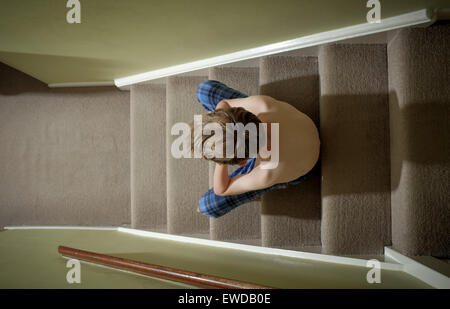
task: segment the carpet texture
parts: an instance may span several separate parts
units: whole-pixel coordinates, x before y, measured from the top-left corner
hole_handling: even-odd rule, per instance
[[[171,136],[171,131],[172,125],[178,122],[183,122],[188,123],[194,120],[194,114],[203,114],[204,110],[200,103],[197,101],[196,94],[197,85],[209,77],[176,76],[167,78],[166,126],[167,136],[166,152],[167,172],[167,221],[168,233],[173,234],[209,233],[209,217],[197,212],[199,199],[209,187],[209,180],[208,163],[206,160],[193,158],[183,158],[177,159],[172,156],[171,151],[171,144],[178,136]]]
[[[254,201],[236,208],[225,216],[217,218],[210,218],[210,233],[211,239],[220,240],[236,240],[261,239],[261,201]],[[258,94],[259,88],[259,68],[238,68],[216,67],[210,69],[209,78],[214,80],[218,80],[224,83],[230,87],[240,91],[250,96]],[[215,164],[210,162],[210,187],[213,187],[213,177]],[[230,167],[229,172],[233,171],[238,167]]]
[[[388,46],[391,139],[392,235],[393,248],[407,255],[419,255],[450,256],[450,105],[450,25],[445,25],[419,29],[407,29],[399,31]]]
[[[389,125],[388,102],[387,58],[385,45],[375,45],[333,44],[320,47],[319,55],[320,78],[321,84],[320,120],[322,143],[322,251],[328,254],[382,254],[385,246],[391,243],[390,200]]]
[[[320,191],[320,171],[317,169],[311,172],[306,180],[297,185],[282,189],[277,189],[269,192],[262,197],[262,245],[269,247],[296,247],[320,245],[320,224],[321,220]],[[310,117],[318,127],[319,123],[319,81],[317,61],[317,57],[279,56],[261,57],[260,68],[260,94],[270,96],[282,101],[289,103]]]
[[[130,110],[131,140],[131,223],[133,228],[160,231],[165,231],[167,227],[166,164],[166,85],[162,84],[144,84],[131,86]]]
[[[129,106],[130,102],[129,93],[120,91],[114,87],[68,88],[51,89],[38,81],[1,63],[0,65],[0,226],[23,225],[48,225],[117,226],[130,224],[130,142],[129,127],[130,117]]]

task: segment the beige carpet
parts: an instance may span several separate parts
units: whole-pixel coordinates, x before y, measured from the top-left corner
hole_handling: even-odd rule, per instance
[[[0,65],[0,226],[25,225],[68,225],[101,226],[130,224],[130,194],[129,93],[120,91],[113,87],[50,89],[44,84],[4,64]]]
[[[382,254],[385,246],[391,243],[389,136],[388,91],[386,45],[333,44],[320,47],[319,56],[320,78],[321,86],[320,115],[320,130],[322,141],[322,249],[325,254]]]
[[[167,179],[167,215],[168,233],[173,234],[202,233],[209,233],[209,217],[197,212],[198,205],[198,201],[208,188],[209,179],[208,164],[205,160],[190,158],[175,159],[171,154],[170,148],[172,143],[177,137],[170,134],[172,125],[178,122],[183,122],[188,123],[194,120],[194,114],[200,114],[204,113],[203,108],[196,98],[196,90],[198,85],[203,81],[209,78],[207,76],[191,77],[176,76],[167,78],[167,98],[166,107],[167,115],[166,126],[167,141],[166,145]]]
[[[393,232],[392,239],[394,249],[409,255],[423,255],[450,256],[450,51],[450,25],[419,29],[409,29],[398,32],[388,46],[391,135],[391,148],[392,226]]]
[[[131,217],[132,227],[149,230],[160,231],[167,231],[166,163],[166,86],[162,84],[143,84],[141,85],[133,85],[131,89],[130,113],[131,135]]]
[[[261,201],[255,201],[236,208],[224,216],[217,218],[210,218],[210,233],[211,239],[220,240],[241,240],[245,241],[253,239],[253,244],[261,245]],[[209,78],[214,80],[218,80],[224,83],[230,87],[248,95],[257,95],[259,91],[259,68],[238,68],[216,67],[210,69]],[[210,187],[213,187],[213,175],[215,164],[210,162]],[[233,171],[238,167],[230,167],[229,172]]]
[[[262,197],[262,242],[264,246],[273,247],[295,247],[320,245],[320,227],[321,217],[320,194],[320,169],[316,169],[309,174],[308,178],[299,184],[288,188],[270,191]],[[317,57],[283,56],[269,56],[261,59],[260,68],[260,93],[291,104],[295,107],[309,116],[318,126],[319,114],[319,82]]]

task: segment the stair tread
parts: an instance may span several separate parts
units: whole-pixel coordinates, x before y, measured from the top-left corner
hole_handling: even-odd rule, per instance
[[[197,100],[196,94],[197,86],[208,77],[206,76],[172,76],[167,79],[166,106],[166,133],[167,191],[167,226],[169,234],[196,233],[209,233],[209,218],[202,214],[197,212],[199,200],[208,187],[208,161],[192,158],[174,158],[171,153],[171,144],[179,136],[172,136],[171,131],[172,125],[178,122],[191,123],[195,114],[204,114],[203,108]]]
[[[407,29],[399,30],[388,45],[389,90],[390,94],[391,165],[392,235],[393,248],[406,255],[431,255],[441,257],[450,257],[450,135],[449,117],[450,113],[450,24],[425,28]]]
[[[391,240],[390,227],[389,127],[386,44],[330,44],[321,47],[319,51],[319,61],[321,85],[320,120],[320,131],[322,142],[322,242],[324,254],[382,254],[385,245],[389,245]]]
[[[152,84],[143,84],[139,85],[133,85],[130,90],[130,103],[131,151],[131,223],[133,228],[167,229],[166,179],[166,144],[165,146],[166,132],[165,116],[166,110],[166,87],[163,83],[158,85]]]
[[[211,218],[210,223],[211,239],[220,240],[224,240],[231,239],[237,241],[241,239],[255,238],[261,239],[261,221],[260,214],[261,202],[257,201],[251,202],[240,206],[223,216],[218,218]],[[259,68],[249,67],[251,68],[239,67],[215,67],[210,69],[209,78],[213,80],[217,80],[232,88],[237,90],[250,96],[258,94],[259,90]],[[209,186],[213,187],[213,177],[215,165],[212,161],[209,165]],[[229,172],[235,171],[236,167],[230,167]]]
[[[262,244],[267,247],[302,247],[306,245],[320,246],[320,223],[321,219],[320,198],[320,173],[317,168],[300,184],[283,189],[277,189],[269,192],[262,196]],[[267,95],[291,104],[309,116],[318,126],[319,114],[319,80],[317,64],[317,57],[293,56],[270,56],[261,58],[260,67],[260,94]]]

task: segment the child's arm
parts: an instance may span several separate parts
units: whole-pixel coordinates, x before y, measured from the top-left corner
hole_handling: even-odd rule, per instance
[[[213,180],[213,185],[214,183],[213,189],[215,194],[220,195],[220,193],[225,192],[228,187],[231,178],[229,177],[228,173],[228,169],[227,165],[218,163],[215,163],[215,168]]]
[[[250,191],[262,189],[270,186],[274,184],[272,180],[271,174],[269,170],[264,170],[257,167],[252,170],[249,174],[238,175],[232,178],[230,178],[228,174],[228,170],[226,165],[216,163],[214,174],[214,193],[221,196],[234,195],[244,193]]]
[[[216,109],[222,108],[239,107],[246,109],[253,106],[253,109],[261,110],[262,113],[267,107],[267,106],[275,101],[272,97],[264,95],[255,95],[244,98],[225,99],[221,101],[216,105]]]
[[[216,110],[219,109],[224,109],[232,107],[227,103],[227,101],[225,100],[223,100],[219,102],[216,106]]]

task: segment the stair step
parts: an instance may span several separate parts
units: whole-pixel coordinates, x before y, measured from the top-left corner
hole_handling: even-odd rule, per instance
[[[130,110],[131,142],[131,222],[132,228],[136,228],[155,231],[167,231],[166,179],[166,147],[165,143],[166,133],[166,84],[142,84],[131,86]]]
[[[357,254],[361,255],[382,254],[385,246],[390,244],[391,236],[390,203],[389,123],[388,104],[388,88],[386,44],[332,44],[323,46],[319,49],[319,63],[321,90],[320,111],[320,130],[322,142],[322,240],[323,252],[327,254],[352,255]]]
[[[320,246],[321,199],[320,194],[320,171],[317,169],[310,174],[308,179],[297,185],[283,189],[279,189],[268,192],[262,198],[262,246],[282,248],[291,247]],[[260,94],[267,95],[291,104],[309,116],[318,126],[319,118],[319,82],[317,57],[285,56],[269,56],[261,58],[260,67]]]
[[[203,214],[197,212],[199,200],[208,187],[208,162],[204,160],[192,158],[183,158],[177,159],[172,156],[170,151],[172,142],[178,137],[170,134],[173,123],[182,122],[189,123],[192,121],[195,114],[203,114],[205,111],[197,99],[196,93],[197,87],[201,82],[209,78],[206,76],[173,76],[167,78],[166,107],[166,135],[167,193],[167,221],[168,233],[173,234],[182,234],[209,233],[209,218]]]
[[[240,240],[253,239],[253,243],[261,244],[261,220],[260,216],[261,206],[261,201],[254,201],[236,208],[224,216],[217,218],[210,218],[210,223],[211,239],[218,240]],[[259,88],[259,68],[252,67],[248,68],[232,67],[215,67],[210,69],[209,78],[213,80],[217,80],[225,84],[230,87],[250,96],[258,94]],[[213,177],[215,165],[212,161],[209,165],[209,182],[211,188],[213,185]],[[230,173],[238,167],[229,167]]]
[[[449,123],[450,115],[450,28],[449,24],[431,27],[400,30],[391,41],[388,47],[391,139],[391,166],[392,238],[393,248],[406,255],[417,255],[450,256],[450,127]]]
[[[129,93],[121,91],[114,87],[49,88],[46,84],[20,71],[0,62],[0,228],[7,226],[119,226],[130,224],[130,174]]]

